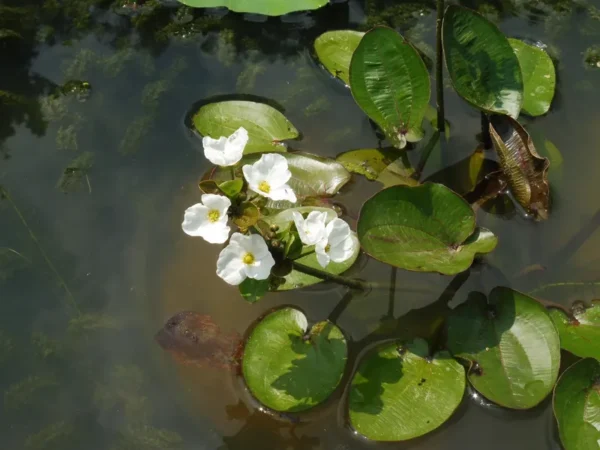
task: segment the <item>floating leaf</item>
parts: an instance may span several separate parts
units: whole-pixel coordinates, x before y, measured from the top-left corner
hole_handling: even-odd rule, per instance
[[[430,96],[430,80],[426,67],[417,51],[396,32],[390,28],[376,27],[364,35],[352,58],[350,72],[350,83],[353,96],[359,106],[382,130],[395,147],[403,148],[407,141],[412,142],[420,140],[423,135],[421,126]]]
[[[537,219],[547,219],[550,197],[547,175],[549,164],[548,159],[542,157],[537,153],[532,140],[524,128],[515,120],[507,116],[492,115],[490,119],[490,134],[499,159],[499,163],[507,179],[511,191],[517,202]]]
[[[246,278],[239,286],[240,293],[244,299],[250,303],[254,303],[261,299],[269,290],[270,284],[268,279],[262,280],[257,280],[249,278]]]
[[[165,350],[171,352],[174,358],[181,363],[198,365],[202,367],[211,366],[222,368],[232,369],[237,366],[237,355],[241,339],[236,333],[224,334],[210,316],[190,311],[183,311],[170,318],[159,332],[155,336],[157,343]]]
[[[280,141],[298,138],[299,133],[292,123],[288,121],[282,113],[267,104],[248,101],[231,100],[203,105],[193,117],[193,123],[196,130],[204,136],[209,136],[215,140],[223,136],[229,136],[239,128],[244,127],[248,132],[249,140],[244,150],[245,154],[270,151],[285,152],[287,147]]]
[[[374,258],[400,268],[418,271],[435,271],[449,275],[461,272],[468,268],[477,254],[490,252],[496,247],[497,239],[490,231],[475,227],[475,216],[470,206],[463,199],[443,185],[428,183],[417,187],[395,186],[385,189],[374,196],[363,205],[358,222],[358,236],[363,249]]]
[[[350,85],[349,78],[350,65],[352,56],[364,34],[365,33],[352,30],[337,30],[325,32],[315,40],[314,47],[318,58],[323,65],[332,75],[341,79],[346,85]]]
[[[600,442],[600,362],[592,358],[579,361],[564,372],[560,378],[554,392],[553,407],[558,426],[560,438],[565,450],[597,450]]]
[[[245,345],[242,365],[244,378],[251,392],[262,403],[275,411],[302,411],[313,407],[326,400],[336,388],[341,380],[345,368],[347,356],[347,346],[346,341],[340,329],[328,321],[318,322],[309,329],[306,317],[301,311],[290,307],[285,307],[269,314],[258,323],[252,331]]]
[[[593,303],[591,307],[586,309],[574,309],[572,317],[567,316],[564,312],[558,309],[551,309],[549,314],[557,329],[559,334],[562,348],[580,357],[592,357],[600,360],[600,303]]]
[[[499,169],[497,163],[490,159],[486,159],[483,147],[478,147],[472,155],[450,166],[446,167],[430,176],[426,181],[443,184],[462,196],[472,192],[479,183],[484,179],[486,175]]]
[[[550,57],[542,48],[532,45],[527,44],[520,40],[516,39],[508,39],[518,59],[521,69],[523,81],[523,99],[522,110],[527,114],[533,116],[539,116],[548,112],[555,92],[556,80],[555,67]]]
[[[235,12],[261,14],[271,16],[278,16],[290,13],[295,11],[314,10],[319,8],[327,4],[329,0],[266,0],[262,1],[250,0],[178,0],[184,4],[195,8],[226,7]]]
[[[472,10],[456,5],[450,5],[446,10],[443,22],[443,46],[446,63],[454,88],[462,98],[474,106],[486,112],[506,114],[516,118],[519,114],[523,100],[523,81],[518,59],[504,34],[491,22]]]
[[[70,162],[68,166],[64,169],[63,173],[58,181],[57,186],[64,193],[76,191],[77,190],[84,186],[84,180],[87,181],[87,187],[91,190],[89,183],[88,173],[93,164],[94,154],[90,152],[85,152]]]
[[[418,338],[406,345],[400,342],[393,342],[382,345],[372,350],[363,358],[352,380],[348,401],[350,421],[354,429],[369,439],[379,441],[400,441],[414,438],[425,434],[437,428],[449,419],[462,400],[465,388],[465,373],[463,367],[446,352],[438,352],[431,357],[427,342]]]
[[[454,356],[469,362],[471,366],[468,372],[469,381],[484,397],[502,406],[517,409],[527,409],[536,406],[550,393],[557,379],[560,362],[560,344],[558,334],[544,307],[531,297],[508,288],[498,287],[492,290],[487,301],[483,294],[475,293],[453,311],[447,322],[447,346]]]
[[[380,182],[385,186],[397,185],[402,184],[412,186],[419,183],[411,177],[415,171],[410,164],[406,152],[398,152],[397,150],[383,149],[359,149],[349,151],[339,154],[336,158],[348,171],[362,175],[371,180],[376,180]]]
[[[305,199],[313,197],[317,198],[333,196],[351,179],[351,174],[340,164],[332,159],[301,152],[283,153],[282,155],[287,161],[292,177],[288,183],[298,198],[297,206],[302,203]],[[220,182],[231,178],[231,173],[229,169],[216,167],[206,174],[203,179],[210,179]],[[273,209],[287,209],[295,205],[285,201],[276,202],[270,201],[267,206]],[[240,166],[253,163],[259,160],[262,154],[245,155],[240,162]]]

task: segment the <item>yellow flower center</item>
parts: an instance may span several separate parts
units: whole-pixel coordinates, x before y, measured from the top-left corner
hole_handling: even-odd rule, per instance
[[[217,210],[213,210],[215,209],[208,211],[208,218],[210,222],[214,222],[213,223],[218,221],[220,217],[220,212]]]
[[[329,252],[331,247],[330,244],[327,244],[324,250],[328,253]]]
[[[269,193],[271,188],[268,182],[264,181],[262,181],[258,186],[259,190],[265,193]]]
[[[253,254],[251,253],[246,253],[243,258],[243,262],[248,265],[253,264],[255,260],[255,258]]]

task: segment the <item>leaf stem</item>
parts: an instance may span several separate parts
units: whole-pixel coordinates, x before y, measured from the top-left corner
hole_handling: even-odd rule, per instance
[[[81,314],[73,295],[67,284],[56,268],[43,248],[21,212],[6,189],[2,186],[0,186],[0,195],[7,199],[22,223],[29,233],[30,237],[37,247],[40,253],[44,259],[47,265],[54,274],[60,285],[66,292],[69,305],[75,311],[77,315]]]
[[[444,95],[443,88],[443,58],[442,35],[442,25],[444,13],[444,0],[437,0],[436,3],[437,12],[436,27],[436,83],[437,105],[437,127],[439,133],[444,133],[445,129]]]
[[[370,283],[358,279],[345,277],[333,274],[311,267],[302,264],[295,261],[292,261],[293,268],[298,271],[321,279],[325,281],[330,281],[358,290],[367,290],[371,288]]]
[[[426,145],[421,154],[421,158],[420,159],[417,167],[414,174],[413,173],[413,178],[419,181],[424,170],[426,164],[433,150],[438,142],[440,135],[440,131],[435,131]]]

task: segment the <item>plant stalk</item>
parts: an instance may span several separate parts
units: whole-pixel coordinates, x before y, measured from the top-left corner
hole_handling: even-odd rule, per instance
[[[311,267],[302,264],[295,261],[292,261],[293,268],[298,271],[321,279],[325,281],[330,281],[355,289],[364,291],[370,289],[370,283],[358,279],[345,277],[333,274]]]
[[[445,7],[444,0],[437,0],[436,3],[437,10],[436,29],[436,83],[437,105],[437,128],[440,134],[445,132],[445,122],[443,82],[443,58],[442,35],[442,25]]]
[[[418,181],[419,181],[424,170],[426,164],[433,150],[438,142],[441,133],[438,131],[434,131],[430,139],[422,151],[421,156],[416,169],[412,177]]]
[[[490,134],[490,124],[488,116],[483,112],[481,112],[481,137],[484,149],[489,150],[493,146]]]

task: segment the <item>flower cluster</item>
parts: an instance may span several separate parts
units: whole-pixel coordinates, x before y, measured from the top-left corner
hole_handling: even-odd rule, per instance
[[[235,216],[240,209],[240,202],[246,199],[247,195],[240,191],[223,195],[205,193],[201,196],[201,202],[186,209],[182,226],[183,231],[188,235],[201,237],[210,243],[223,244],[229,239],[228,245],[220,252],[217,262],[217,275],[231,285],[239,285],[247,278],[258,280],[268,279],[275,264],[284,258],[282,250],[282,243],[276,233],[278,226],[271,227],[266,240],[261,234],[251,234],[247,228],[240,227],[240,232],[235,232],[229,237],[231,229],[228,222],[230,216]],[[298,237],[304,246],[314,246],[317,259],[320,265],[325,268],[330,262],[343,262],[353,255],[358,245],[358,241],[346,222],[338,218],[329,221],[327,212],[313,211],[305,218],[295,210],[292,214]],[[268,153],[262,155],[256,163],[243,165],[241,169],[248,194],[257,199],[261,197],[277,201],[297,202],[297,196],[288,183],[292,176],[286,158],[276,153]],[[248,132],[242,127],[235,131],[231,136],[215,139],[203,137],[204,154],[209,161],[222,167],[235,165],[239,163],[249,139]],[[261,233],[259,227],[254,227],[256,232]]]

